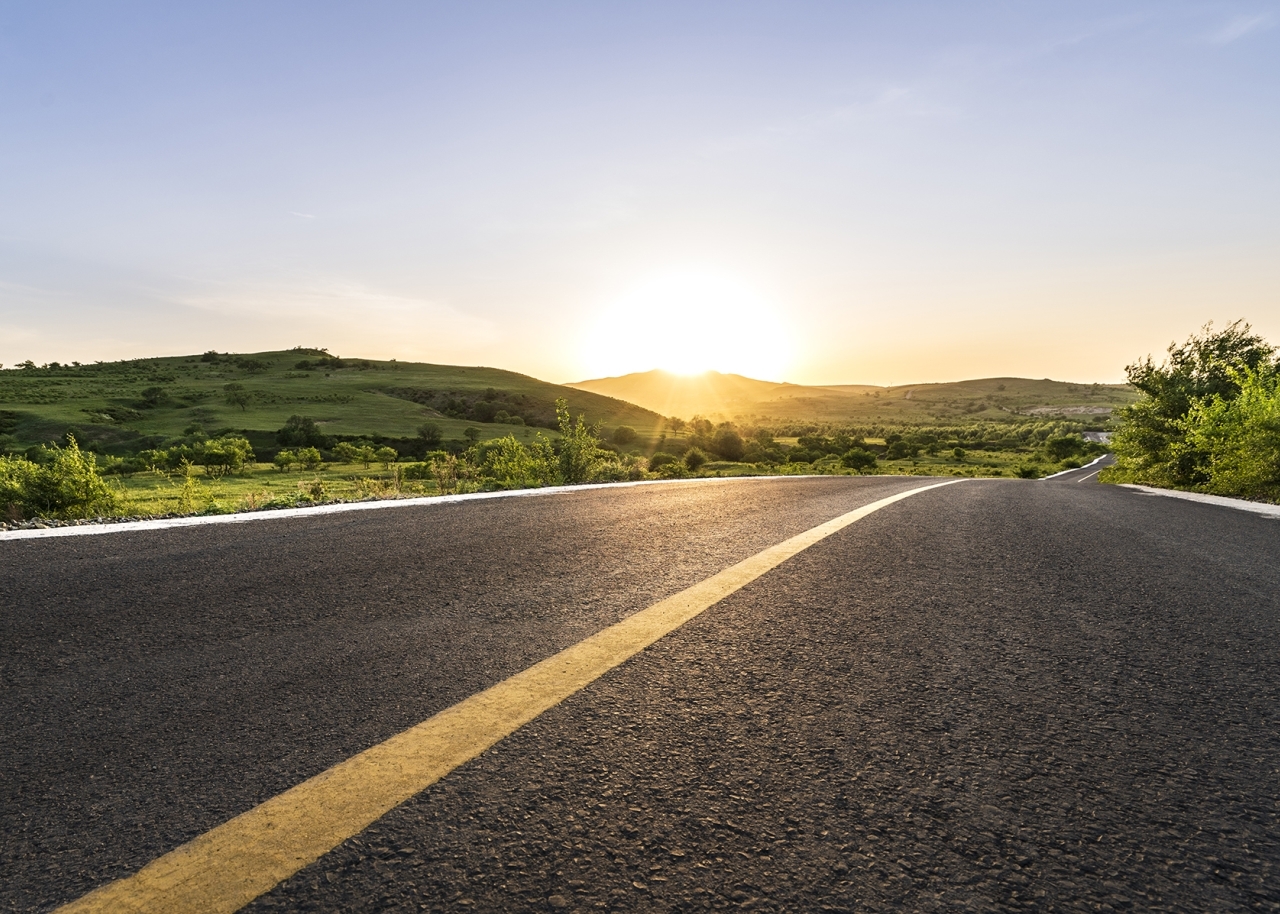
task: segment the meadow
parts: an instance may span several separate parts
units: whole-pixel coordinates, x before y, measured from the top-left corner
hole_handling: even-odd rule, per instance
[[[284,352],[192,356],[89,365],[30,365],[0,373],[0,500],[9,524],[40,517],[141,516],[232,512],[320,503],[603,481],[751,475],[931,475],[1035,478],[1078,465],[1102,449],[1080,434],[1101,424],[1098,416],[1039,416],[969,409],[951,423],[880,420],[864,424],[794,419],[770,425],[661,415],[623,401],[494,369],[341,359],[321,350],[296,349]]]

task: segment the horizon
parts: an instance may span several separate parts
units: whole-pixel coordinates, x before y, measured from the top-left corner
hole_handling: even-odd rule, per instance
[[[373,358],[498,367],[542,378],[602,379],[657,367],[716,371],[809,386],[923,384],[992,377],[1083,378],[1070,383],[1124,383],[1124,366],[1185,339],[1205,324],[1247,319],[1262,336],[1280,340],[1280,18],[1265,3],[1063,4],[1011,10],[1001,4],[862,6],[814,4],[654,4],[634,10],[555,2],[532,8],[391,4],[373,11],[330,5],[179,7],[140,2],[104,8],[74,4],[0,5],[0,196],[0,363],[113,360],[170,352],[282,350],[309,335]]]

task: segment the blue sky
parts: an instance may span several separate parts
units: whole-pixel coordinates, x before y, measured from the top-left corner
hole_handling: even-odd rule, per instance
[[[1119,381],[1124,364],[1214,321],[1243,317],[1280,343],[1280,3],[351,3],[0,3],[0,362],[94,359],[321,344],[340,354],[503,366],[557,381],[664,365],[663,338],[705,351],[705,366],[812,382],[911,382],[997,375]],[[712,295],[706,310],[736,330],[722,335],[682,297],[643,298],[691,274],[747,296]],[[776,340],[779,359],[741,361],[752,327]]]

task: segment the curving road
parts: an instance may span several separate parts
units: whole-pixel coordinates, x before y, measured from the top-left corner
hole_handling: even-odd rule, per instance
[[[1280,910],[1280,523],[1265,517],[1066,478],[1047,481],[973,480],[919,493],[859,519],[740,588],[256,899],[246,910],[707,910]],[[678,483],[97,536],[0,541],[0,910],[48,911],[122,877],[247,810],[623,619],[810,528],[931,480],[895,476]]]

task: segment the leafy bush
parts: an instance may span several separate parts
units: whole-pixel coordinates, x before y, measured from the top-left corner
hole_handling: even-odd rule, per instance
[[[684,456],[684,463],[689,471],[695,472],[709,460],[707,454],[698,448],[691,448]]]
[[[731,427],[721,427],[716,433],[711,445],[714,453],[728,461],[740,461],[745,453],[745,444],[740,434]]]
[[[52,457],[43,465],[18,457],[0,457],[0,502],[9,518],[15,520],[32,517],[77,518],[110,513],[117,505],[117,497],[101,478],[93,455],[80,450],[74,437],[69,437],[67,446],[47,448]]]
[[[680,458],[675,455],[662,452],[657,452],[649,460],[649,469],[656,472],[663,467],[672,464],[680,462]]]
[[[277,442],[283,447],[310,447],[323,448],[328,447],[329,443],[328,439],[319,429],[313,419],[295,415],[287,420],[285,426],[278,430],[276,436]]]
[[[622,445],[626,445],[635,441],[638,437],[635,429],[629,426],[624,425],[616,428],[612,435],[612,439],[615,444]]]
[[[1129,381],[1144,395],[1138,402],[1118,413],[1123,423],[1111,439],[1119,469],[1118,475],[1133,481],[1168,486],[1192,486],[1210,482],[1212,456],[1194,443],[1195,436],[1188,436],[1188,417],[1197,405],[1214,401],[1229,402],[1240,396],[1242,380],[1254,371],[1263,377],[1275,373],[1274,348],[1252,333],[1250,326],[1238,320],[1218,333],[1208,324],[1199,336],[1193,335],[1181,346],[1170,345],[1166,361],[1157,367],[1150,356],[1125,368]]]
[[[1187,448],[1196,453],[1208,456],[1203,466],[1208,477],[1201,488],[1211,493],[1266,498],[1273,501],[1280,500],[1280,373],[1246,369],[1234,376],[1240,393],[1231,400],[1221,395],[1195,402],[1184,422]]]
[[[842,465],[848,468],[861,471],[875,466],[877,461],[876,455],[861,447],[848,450],[841,458]]]
[[[205,441],[195,449],[197,463],[204,466],[207,474],[212,478],[217,479],[229,474],[242,472],[247,463],[254,459],[254,453],[247,439],[237,436],[224,436],[219,438]]]

